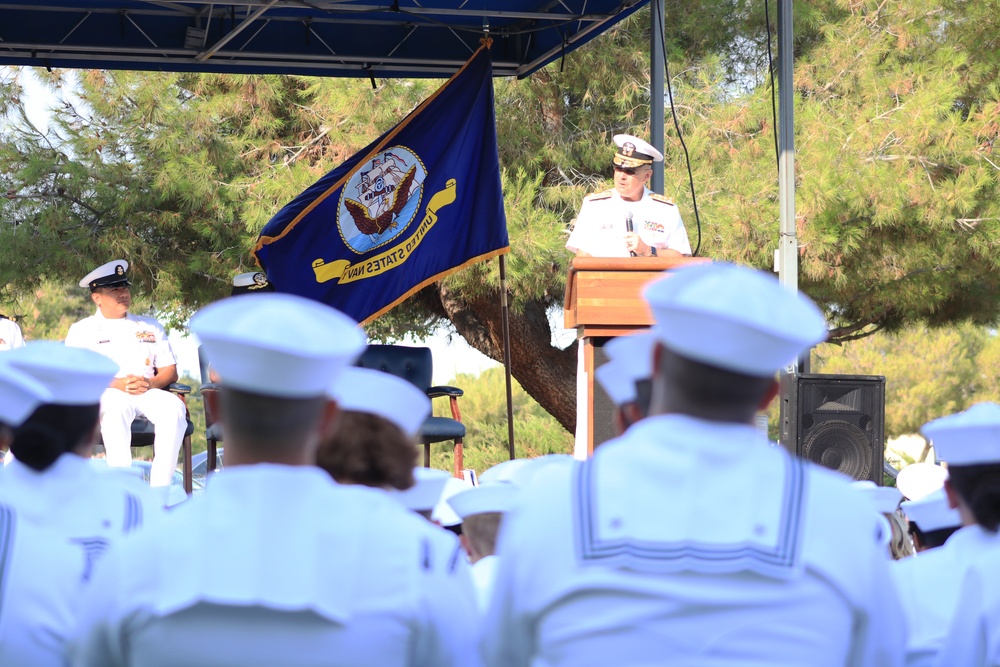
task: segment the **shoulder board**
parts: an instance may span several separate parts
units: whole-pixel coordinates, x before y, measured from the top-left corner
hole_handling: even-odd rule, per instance
[[[585,200],[591,201],[609,198],[612,196],[613,192],[609,189],[608,191],[593,193],[585,197]]]
[[[663,196],[659,194],[654,193],[650,195],[651,199],[652,199],[658,202],[665,203],[671,205],[675,205],[672,199]]]

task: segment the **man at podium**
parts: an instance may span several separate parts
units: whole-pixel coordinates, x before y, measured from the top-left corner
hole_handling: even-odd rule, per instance
[[[617,257],[642,256],[691,256],[691,248],[683,222],[677,208],[671,200],[647,189],[646,185],[651,178],[653,162],[662,162],[664,156],[650,144],[634,136],[619,134],[612,138],[618,149],[612,160],[614,168],[614,189],[589,195],[584,200],[566,246],[578,256]]]

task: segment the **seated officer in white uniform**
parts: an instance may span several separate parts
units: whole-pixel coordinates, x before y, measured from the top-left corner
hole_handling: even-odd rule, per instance
[[[934,587],[951,586],[950,596],[938,595],[945,605],[954,599],[950,621],[939,606],[930,611],[940,618],[946,634],[935,666],[992,667],[1000,664],[1000,585],[997,574],[1000,570],[1000,405],[980,402],[963,412],[932,421],[921,429],[934,447],[939,458],[948,464],[948,478],[944,485],[951,505],[957,509],[962,518],[963,527],[949,538],[943,547],[919,556],[920,560],[944,552],[952,552],[951,561],[935,571]]]
[[[296,666],[301,665],[466,665],[474,650],[477,619],[466,567],[455,537],[407,511],[383,491],[358,485],[339,485],[315,465],[316,447],[335,427],[338,407],[326,395],[331,381],[361,353],[364,334],[349,317],[314,301],[287,294],[264,294],[252,299],[228,298],[206,307],[192,318],[191,328],[201,341],[223,380],[217,393],[209,395],[226,434],[226,472],[214,477],[203,495],[172,510],[156,531],[143,531],[111,549],[98,564],[83,608],[81,631],[71,657],[72,665],[97,667],[174,665]]]
[[[656,320],[652,412],[620,437],[601,445],[590,460],[540,471],[524,491],[520,503],[507,516],[498,547],[501,560],[490,608],[484,621],[483,649],[488,666],[695,665],[706,667],[729,665],[792,666],[895,665],[904,639],[901,614],[880,545],[878,517],[844,477],[790,456],[783,447],[768,446],[754,427],[754,417],[777,393],[776,371],[826,337],[825,319],[809,300],[782,287],[769,275],[719,263],[681,269],[647,287],[645,295]]]
[[[25,518],[19,508],[7,504],[8,497],[0,500],[0,644],[0,666],[61,667],[64,663],[65,644],[75,628],[75,614],[83,578],[86,550],[67,541],[64,537],[36,525]],[[0,359],[0,441],[10,440],[10,429],[18,427],[41,405],[52,399],[47,389],[30,376]]]
[[[641,256],[674,256],[691,255],[691,249],[687,234],[677,208],[671,200],[649,190],[646,186],[652,175],[652,163],[663,161],[663,155],[647,142],[630,135],[616,135],[613,140],[618,149],[612,160],[614,168],[614,189],[590,195],[585,198],[566,246],[579,256],[618,257]]]
[[[176,361],[162,326],[152,318],[137,316],[128,312],[132,302],[126,260],[115,260],[96,269],[81,280],[80,286],[91,289],[91,298],[98,308],[96,314],[71,325],[65,342],[68,346],[86,348],[107,356],[119,365],[118,372],[101,398],[101,430],[109,466],[126,467],[131,465],[131,423],[139,413],[145,416],[155,427],[154,456],[150,476],[150,486],[168,486],[171,482],[187,423],[184,405],[180,398],[165,390],[177,380]]]
[[[24,345],[23,337],[20,328],[15,322],[4,315],[0,313],[0,351],[15,349]]]
[[[17,507],[25,519],[47,527],[85,547],[93,562],[114,539],[138,529],[161,515],[163,504],[140,479],[124,471],[109,470],[103,462],[89,459],[99,418],[101,396],[118,369],[113,361],[95,352],[65,346],[59,342],[37,341],[4,356],[7,363],[45,387],[50,397],[14,430],[11,448],[15,458],[0,473],[0,500]]]

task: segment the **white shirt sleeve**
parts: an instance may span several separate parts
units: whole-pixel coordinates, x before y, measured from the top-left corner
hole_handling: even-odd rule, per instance
[[[119,611],[116,607],[120,584],[119,576],[127,565],[120,557],[120,547],[115,546],[102,555],[94,569],[94,573],[84,591],[78,615],[79,623],[75,637],[69,644],[67,652],[67,664],[77,667],[125,667],[125,657],[123,650],[127,645],[118,616]]]
[[[939,667],[987,667],[989,663],[989,627],[987,615],[983,613],[984,589],[988,584],[975,566],[967,572],[962,584],[957,607],[936,664]]]

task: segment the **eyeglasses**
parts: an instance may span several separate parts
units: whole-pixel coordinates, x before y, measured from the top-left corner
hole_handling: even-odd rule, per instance
[[[617,172],[620,172],[630,176],[634,176],[637,172],[637,168],[632,168],[615,165],[613,169]]]

